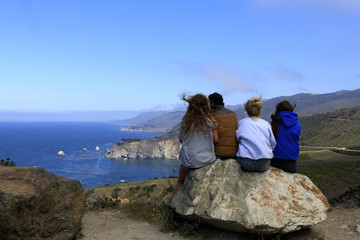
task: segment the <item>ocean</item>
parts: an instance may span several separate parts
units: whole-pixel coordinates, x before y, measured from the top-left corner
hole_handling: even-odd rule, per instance
[[[34,166],[41,167],[54,174],[72,179],[79,180],[84,188],[120,183],[128,181],[138,181],[173,176],[179,174],[172,169],[179,167],[179,161],[172,159],[140,159],[118,160],[108,159],[104,157],[103,153],[123,138],[136,138],[145,139],[160,135],[153,133],[144,133],[120,131],[121,126],[115,124],[103,122],[0,122],[0,159],[10,158],[15,162],[16,166]],[[66,155],[58,158],[57,154],[61,149]],[[101,149],[99,152],[94,151],[97,146]],[[81,151],[84,148],[88,148],[86,152]]]

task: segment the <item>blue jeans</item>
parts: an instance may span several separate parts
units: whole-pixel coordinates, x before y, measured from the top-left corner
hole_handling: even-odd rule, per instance
[[[297,161],[295,160],[288,160],[273,158],[271,161],[271,166],[278,168],[290,173],[297,173]]]
[[[242,171],[253,172],[263,172],[267,170],[269,168],[271,160],[269,159],[260,159],[256,160],[245,158],[236,157],[238,158],[236,160],[240,163]]]

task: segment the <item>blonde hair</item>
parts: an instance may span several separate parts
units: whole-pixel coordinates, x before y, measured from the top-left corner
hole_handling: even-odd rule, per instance
[[[249,117],[255,116],[256,117],[260,117],[262,108],[261,97],[254,97],[250,99],[249,99],[244,105],[246,111]]]

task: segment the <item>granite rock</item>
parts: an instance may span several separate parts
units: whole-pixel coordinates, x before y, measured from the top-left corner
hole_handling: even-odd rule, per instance
[[[330,206],[326,198],[307,176],[299,174],[291,174],[278,169],[271,167],[266,172],[260,173],[246,172],[242,171],[238,162],[232,158],[228,160],[218,160],[207,166],[191,171],[187,176],[183,186],[176,191],[168,203],[179,214],[191,220],[202,221],[217,227],[233,231],[265,234],[286,233],[308,227],[326,220],[327,216],[327,211]]]

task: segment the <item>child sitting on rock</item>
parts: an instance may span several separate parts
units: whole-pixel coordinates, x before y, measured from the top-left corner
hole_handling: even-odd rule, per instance
[[[278,168],[290,173],[297,173],[297,161],[299,154],[299,141],[301,129],[301,125],[298,120],[298,115],[295,113],[293,111],[296,105],[292,105],[287,101],[285,100],[280,102],[276,105],[276,109],[275,113],[271,115],[272,121],[272,129],[277,143],[275,148],[273,152],[274,153],[274,157],[271,162],[271,166]]]
[[[270,124],[261,118],[262,103],[260,98],[254,97],[247,101],[244,107],[248,115],[248,117],[239,121],[236,135],[239,145],[237,155],[237,159],[240,164],[243,171],[254,172],[264,172],[269,168],[271,160],[273,157],[273,150],[276,146],[276,142]]]
[[[238,122],[236,114],[232,111],[224,107],[224,104],[222,95],[216,92],[209,95],[208,98],[210,103],[210,107],[217,123],[217,129],[219,140],[215,145],[215,151],[216,157],[223,160],[231,158],[236,158],[236,154],[238,149],[238,144],[236,138],[236,134],[237,126]]]
[[[190,170],[202,167],[215,161],[216,159],[214,151],[214,145],[218,140],[218,136],[216,128],[216,123],[211,113],[208,100],[206,96],[202,94],[197,94],[193,96],[187,97],[183,95],[182,99],[189,104],[186,113],[182,119],[181,128],[179,136],[179,140],[182,144],[179,156],[179,160],[181,164],[176,189],[183,185],[185,178]]]

